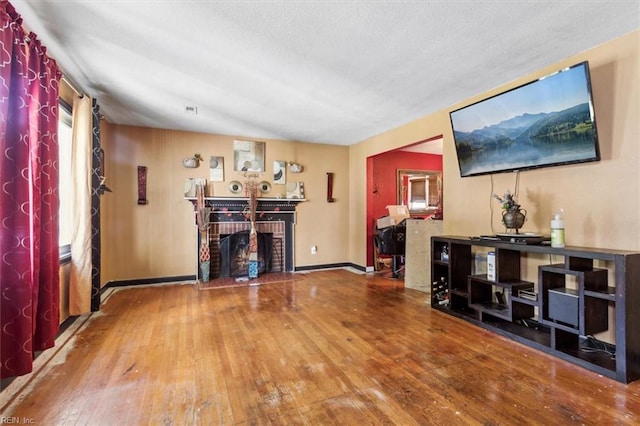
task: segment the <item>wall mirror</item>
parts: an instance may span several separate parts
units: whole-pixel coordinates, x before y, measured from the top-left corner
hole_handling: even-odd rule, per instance
[[[442,174],[440,171],[418,170],[397,169],[397,203],[400,205],[407,205],[411,216],[415,216],[430,215],[436,213],[441,205],[442,195]]]

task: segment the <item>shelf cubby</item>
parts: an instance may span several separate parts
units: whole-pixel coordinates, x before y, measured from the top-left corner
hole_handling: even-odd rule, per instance
[[[468,283],[469,305],[479,313],[479,318],[481,321],[485,314],[510,321],[534,317],[534,306],[529,304],[522,304],[513,300],[513,294],[519,289],[526,289],[532,287],[533,283],[519,280],[505,281],[497,281],[489,280],[486,274],[472,275],[468,277]],[[499,295],[505,300],[497,300]]]
[[[539,267],[539,275],[542,286],[547,296],[543,303],[544,320],[552,320],[549,310],[549,304],[545,301],[555,300],[550,298],[566,288],[566,276],[574,276],[577,283],[576,296],[577,308],[575,325],[582,335],[592,335],[608,330],[609,326],[608,315],[608,307],[610,302],[615,302],[615,298],[611,299],[611,290],[608,284],[608,270],[599,268],[593,268],[593,262],[578,262],[576,257],[570,257],[571,261],[567,261],[563,264],[545,265]]]
[[[432,281],[445,279],[450,302],[443,307],[432,301],[432,307],[461,318],[535,348],[624,383],[640,379],[640,328],[634,326],[640,322],[640,286],[633,285],[640,280],[640,253],[627,251],[577,247],[555,248],[543,245],[530,245],[455,236],[432,237]],[[546,256],[562,256],[563,262],[539,266],[537,283],[522,280],[521,261],[529,253]],[[495,251],[495,280],[490,280],[486,274],[472,274],[473,253],[481,251]],[[598,341],[592,336],[606,331],[615,342]],[[440,255],[445,246],[449,256],[444,262]]]

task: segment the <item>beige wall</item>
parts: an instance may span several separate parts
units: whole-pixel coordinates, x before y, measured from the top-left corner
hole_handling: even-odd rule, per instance
[[[224,156],[225,182],[211,183],[208,196],[234,196],[227,188],[231,180],[245,181],[241,173],[233,171],[233,140],[246,138],[115,125],[102,123],[102,144],[105,151],[107,184],[114,192],[103,195],[101,204],[102,236],[102,284],[112,281],[187,275],[196,274],[196,234],[193,219],[193,204],[184,199],[184,180],[190,177],[209,178],[208,159],[211,155]],[[295,267],[344,262],[348,260],[347,246],[348,180],[348,148],[339,146],[259,139],[266,142],[266,172],[261,179],[272,182],[274,160],[295,161],[305,166],[303,172],[298,174],[287,173],[287,180],[304,182],[306,202],[300,203],[297,210]],[[137,169],[139,165],[148,167],[147,205],[137,205]],[[197,152],[206,159],[196,170],[182,167],[182,159]],[[326,172],[335,172],[334,195],[335,203],[326,203]],[[272,185],[272,196],[286,194],[284,185]],[[311,255],[310,249],[313,244],[318,247],[317,254]]]
[[[267,165],[274,160],[298,161],[306,170],[295,178],[305,183],[307,200],[298,207],[295,262],[297,267],[345,262],[366,266],[366,157],[439,135],[444,136],[443,171],[444,177],[445,233],[464,235],[491,233],[490,195],[492,190],[490,175],[460,179],[449,118],[450,111],[519,85],[563,67],[589,60],[602,159],[599,163],[556,167],[520,173],[520,202],[528,212],[528,222],[523,230],[548,233],[552,213],[561,207],[565,210],[567,244],[640,250],[640,158],[638,144],[640,137],[640,98],[639,75],[640,31],[630,34],[546,67],[510,83],[349,147],[267,140]],[[211,155],[225,155],[225,183],[212,185],[215,196],[230,195],[226,187],[229,181],[243,178],[233,171],[232,137],[104,124],[102,138],[107,157],[107,184],[115,191],[102,197],[103,284],[109,281],[194,274],[196,263],[192,205],[183,199],[183,182],[186,177],[208,177],[206,164],[195,170],[182,168],[181,159],[199,151],[206,159]],[[148,166],[148,206],[137,206],[136,165]],[[493,175],[494,193],[514,188],[515,174]],[[330,171],[335,173],[334,203],[326,203],[326,174]],[[500,230],[497,207],[492,224]],[[311,245],[318,245],[318,254],[310,255]]]
[[[561,166],[520,173],[520,202],[528,212],[528,220],[523,231],[549,233],[549,222],[554,211],[562,207],[565,212],[566,239],[568,244],[609,248],[640,250],[640,149],[640,97],[639,76],[640,30],[625,36],[554,64],[510,83],[372,138],[350,147],[350,180],[351,202],[349,214],[351,226],[350,261],[362,265],[366,262],[366,226],[361,220],[366,214],[366,195],[361,189],[365,187],[366,169],[366,157],[440,134],[444,136],[443,154],[445,234],[475,235],[491,233],[491,219],[489,198],[492,191],[490,176],[460,178],[448,112],[562,68],[586,60],[590,63],[595,108],[602,158],[600,162],[581,165]],[[514,189],[515,173],[494,175],[494,193]],[[499,207],[492,220],[496,229],[500,230]]]

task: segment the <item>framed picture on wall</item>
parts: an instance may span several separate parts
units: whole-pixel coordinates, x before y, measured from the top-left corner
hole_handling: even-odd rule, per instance
[[[220,182],[224,181],[224,157],[220,156],[211,156],[209,164],[210,172],[210,181],[215,182]]]
[[[285,184],[286,182],[286,163],[285,161],[275,160],[273,165],[274,169],[273,183],[276,184]]]
[[[240,140],[234,140],[234,171],[255,172],[265,172],[265,142],[246,141]]]

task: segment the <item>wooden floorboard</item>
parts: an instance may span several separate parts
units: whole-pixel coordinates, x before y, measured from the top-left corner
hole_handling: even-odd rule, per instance
[[[57,346],[37,359],[35,373],[18,379],[0,393],[0,416],[46,425],[220,425],[276,424],[307,425],[400,425],[640,424],[640,381],[626,386],[431,309],[426,294],[403,287],[402,281],[339,269],[292,275],[291,280],[258,286],[199,290],[197,285],[169,284],[111,289],[99,313],[81,317],[62,337]]]

